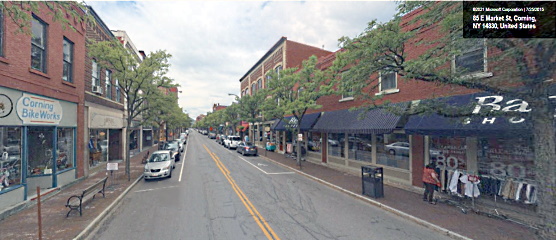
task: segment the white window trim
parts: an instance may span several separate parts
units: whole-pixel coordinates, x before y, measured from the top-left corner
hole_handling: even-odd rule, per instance
[[[343,97],[338,101],[340,102],[353,101],[354,99],[354,97],[350,96],[352,97],[345,97],[341,96]]]
[[[395,76],[395,88],[391,89],[382,90],[382,73],[379,72],[379,92],[374,94],[376,95],[375,96],[392,94],[400,92],[400,91],[398,88],[397,80],[398,76],[397,72],[394,72]]]
[[[492,77],[493,73],[492,72],[488,72],[488,62],[487,58],[488,50],[486,44],[486,39],[483,39],[483,71],[481,72],[470,73],[462,76],[460,77],[464,80],[468,79]],[[452,56],[452,60],[451,67],[452,73],[456,73],[456,65],[455,61],[456,59],[456,55]],[[472,50],[462,53],[464,54],[468,52],[473,51]]]

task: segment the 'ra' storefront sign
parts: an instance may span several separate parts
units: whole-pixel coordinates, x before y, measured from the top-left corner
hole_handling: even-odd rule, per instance
[[[53,99],[35,95],[29,94],[24,93],[17,102],[16,110],[19,117],[23,122],[23,124],[38,125],[58,125],[63,117],[63,110],[61,106],[59,101]]]

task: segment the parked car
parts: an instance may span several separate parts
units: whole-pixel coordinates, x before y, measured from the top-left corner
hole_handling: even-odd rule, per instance
[[[160,150],[152,153],[148,159],[146,165],[145,163],[144,171],[143,175],[145,180],[153,179],[158,178],[164,178],[166,177],[171,178],[173,169],[175,168],[175,159],[171,155],[171,151],[167,150]]]
[[[241,137],[239,136],[228,136],[225,141],[225,147],[231,149],[236,149],[239,142],[241,142]]]
[[[174,160],[176,158],[179,150],[179,146],[177,142],[175,141],[172,141],[165,143],[164,150],[169,150],[171,154],[171,156]],[[178,160],[179,162],[179,159]]]
[[[390,153],[392,155],[398,155],[409,156],[409,152],[410,146],[408,142],[395,142],[384,146],[386,152]]]
[[[211,139],[215,139],[216,137],[216,133],[212,132],[209,132],[208,134],[208,138]]]
[[[224,145],[224,140],[225,140],[227,136],[222,134],[218,137],[217,141],[219,144]]]
[[[258,152],[258,150],[256,146],[253,143],[249,142],[242,142],[238,143],[236,151],[239,153],[240,153],[245,156],[246,155],[250,155],[257,156]]]

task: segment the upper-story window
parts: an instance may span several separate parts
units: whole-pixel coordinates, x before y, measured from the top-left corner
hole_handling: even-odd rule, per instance
[[[119,80],[117,79],[116,78],[115,83],[116,97],[115,101],[118,102],[122,101],[121,100],[121,92],[119,84]]]
[[[380,73],[379,79],[380,89],[381,92],[388,92],[388,90],[396,90],[397,88],[397,74],[394,72],[389,72],[387,73]]]
[[[3,38],[4,40],[4,24],[3,9],[0,9],[0,57],[3,57],[4,55]]]
[[[257,90],[256,88],[256,84],[254,83],[252,83],[251,88],[251,95],[255,94]]]
[[[257,89],[263,89],[263,84],[262,79],[259,79],[257,82]]]
[[[62,79],[65,81],[69,82],[73,82],[72,73],[73,75],[73,68],[72,64],[73,60],[73,46],[74,44],[70,41],[64,37],[63,42],[63,72]]]
[[[343,80],[345,75],[350,71],[348,70],[341,73],[342,82],[341,80],[342,94],[342,99],[340,99],[340,101],[351,100],[353,100],[353,88],[354,87],[350,86],[349,82]]]
[[[106,96],[108,99],[112,99],[112,72],[110,70],[106,70],[105,75],[106,92]]]
[[[92,60],[92,86],[100,86],[100,68],[98,64],[95,60]]]
[[[280,73],[282,70],[283,69],[281,65],[279,67],[278,65],[275,69],[276,75],[277,73],[278,79],[280,77]]]
[[[464,39],[466,40],[462,43],[465,50],[462,54],[455,56],[453,61],[452,68],[454,72],[457,72],[465,76],[480,76],[485,75],[490,76],[491,74],[487,72],[487,59],[486,61],[487,50],[486,43],[484,39]]]
[[[33,16],[32,23],[32,35],[31,58],[31,68],[42,72],[46,73],[46,55],[47,51],[46,32],[47,26],[44,22],[37,18],[38,17]]]

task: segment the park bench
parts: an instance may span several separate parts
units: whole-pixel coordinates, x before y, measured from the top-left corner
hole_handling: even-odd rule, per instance
[[[104,199],[105,195],[105,185],[108,178],[109,177],[104,177],[104,178],[92,185],[88,187],[84,190],[82,192],[80,195],[74,195],[68,198],[67,202],[66,207],[70,208],[66,216],[67,218],[73,210],[78,210],[81,217],[82,215],[82,208],[83,204],[89,200],[94,198],[97,193],[102,193]]]

